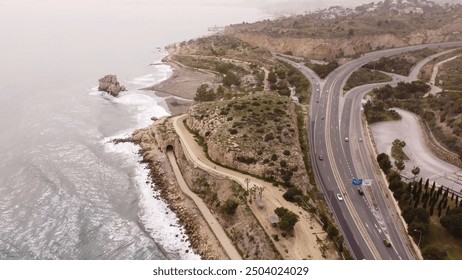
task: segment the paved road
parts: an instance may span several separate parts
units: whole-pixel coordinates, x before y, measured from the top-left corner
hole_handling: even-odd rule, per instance
[[[367,85],[351,91],[344,97],[343,92],[343,86],[349,77],[356,69],[369,62],[387,56],[391,56],[428,47],[462,47],[462,42],[445,43],[422,45],[378,51],[366,54],[336,69],[322,82],[313,72],[300,65],[301,70],[312,82],[313,86],[312,90],[310,131],[309,135],[312,157],[318,180],[350,247],[353,256],[358,259],[411,259],[415,257],[412,251],[404,228],[395,210],[389,206],[394,204],[390,199],[386,186],[379,187],[380,183],[384,181],[381,173],[373,168],[371,153],[370,149],[364,144],[367,139],[362,131],[360,120],[360,102],[365,92],[370,90],[375,85]],[[353,177],[371,178],[373,183],[371,188],[367,190],[365,196],[359,196],[356,189],[352,187],[351,181]],[[385,247],[382,240],[386,238],[394,245],[390,248]],[[340,201],[336,198],[336,194],[341,194],[345,200]]]
[[[343,86],[351,73],[366,63],[384,56],[390,56],[423,48],[440,46],[449,47],[462,46],[462,41],[453,43],[445,43],[416,46],[380,51],[367,54],[336,69],[326,78],[326,82],[321,93],[327,95],[324,99],[327,110],[320,110],[320,114],[324,114],[326,122],[314,124],[314,142],[317,150],[325,152],[329,158],[338,190],[346,194],[345,200],[358,228],[369,244],[360,248],[362,252],[370,250],[376,259],[406,259],[415,258],[397,220],[396,213],[389,208],[390,202],[386,200],[386,186],[376,187],[382,180],[380,172],[374,170],[370,153],[359,139],[361,135],[360,112],[360,101],[363,93],[360,89],[351,91],[344,97],[342,93]],[[352,187],[351,178],[359,177],[372,179],[373,184],[370,192],[373,200],[367,203],[367,196],[363,197],[359,196],[356,189]],[[386,248],[382,242],[386,238],[393,244],[392,248]],[[321,140],[321,146],[317,144],[317,138]],[[320,136],[317,131],[325,132]],[[358,252],[354,252],[355,255],[362,255]]]
[[[418,177],[429,178],[431,184],[433,180],[438,185],[443,185],[461,193],[462,191],[462,183],[458,177],[462,176],[462,170],[459,168],[436,157],[430,150],[425,143],[422,129],[419,121],[419,117],[412,113],[401,109],[395,109],[403,118],[397,121],[376,123],[371,126],[378,152],[382,152],[390,154],[392,143],[395,139],[405,140],[406,144],[404,151],[409,158],[409,161],[405,161],[406,167],[402,173],[409,178],[413,177],[411,171],[414,166],[419,166],[420,170]]]

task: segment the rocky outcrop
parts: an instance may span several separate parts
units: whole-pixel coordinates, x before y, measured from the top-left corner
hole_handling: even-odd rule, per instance
[[[100,91],[104,91],[116,97],[121,91],[125,91],[126,90],[125,86],[121,85],[120,84],[117,80],[117,79],[116,75],[107,75],[100,79],[99,78],[99,83],[98,90]]]

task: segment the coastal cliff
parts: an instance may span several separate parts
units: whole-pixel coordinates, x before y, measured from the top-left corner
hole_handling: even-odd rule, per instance
[[[271,21],[263,21],[250,24],[237,24],[226,27],[224,33],[229,36],[233,36],[249,44],[269,50],[273,52],[284,53],[289,52],[296,56],[322,60],[333,60],[348,57],[354,57],[367,52],[378,50],[421,44],[462,40],[462,5],[457,5],[448,10],[439,6],[432,9],[427,9],[423,14],[394,12],[384,7],[380,7],[375,11],[369,7],[367,12],[345,11],[324,10],[316,13],[283,18]]]

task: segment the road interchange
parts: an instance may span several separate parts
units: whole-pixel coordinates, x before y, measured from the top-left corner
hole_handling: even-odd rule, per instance
[[[419,257],[415,254],[403,223],[393,204],[393,200],[384,182],[384,178],[380,171],[376,169],[368,134],[363,132],[363,127],[361,121],[361,100],[364,95],[375,87],[383,85],[379,84],[365,85],[354,89],[343,95],[343,86],[351,74],[360,67],[369,62],[383,57],[396,55],[425,48],[438,47],[452,48],[462,46],[462,41],[414,46],[378,51],[366,54],[339,67],[329,74],[325,80],[321,80],[314,72],[301,65],[291,61],[286,61],[299,68],[312,83],[312,91],[310,117],[311,121],[308,130],[311,154],[317,180],[323,191],[326,199],[344,235],[353,257],[357,259],[414,259]],[[360,196],[351,183],[353,178],[364,178],[371,179],[373,183],[366,191],[364,196]],[[389,240],[392,246],[387,248],[384,244],[384,239]],[[395,84],[400,80],[395,78],[389,84]],[[337,194],[342,194],[343,200],[337,199]]]

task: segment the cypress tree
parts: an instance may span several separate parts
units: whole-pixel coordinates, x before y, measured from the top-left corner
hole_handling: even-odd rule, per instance
[[[425,190],[428,190],[429,184],[429,180],[428,177],[425,183],[425,187],[424,185]]]
[[[414,184],[412,188],[412,194],[415,198],[417,191],[417,184]]]
[[[428,200],[428,193],[427,191],[423,194],[422,201],[422,205],[423,209],[426,209]]]
[[[439,201],[437,208],[438,210],[442,209],[442,205],[444,201],[444,199],[443,199]]]
[[[431,195],[435,194],[434,193],[435,188],[436,186],[434,181],[431,189],[430,194]]]
[[[444,193],[443,198],[448,198],[449,190],[449,188],[446,188]],[[441,186],[441,188],[444,188],[444,186]]]
[[[430,208],[429,215],[432,216],[434,211],[434,204],[431,204]]]
[[[414,208],[418,208],[417,207],[419,203],[419,200],[420,196],[418,194],[416,201],[415,199]]]
[[[447,197],[444,201],[442,208],[446,208],[448,204],[448,199]]]
[[[456,193],[452,192],[451,201],[455,200],[454,199],[455,194]]]
[[[440,188],[439,186],[437,193],[438,197],[442,194],[443,188],[442,190],[442,185]]]
[[[439,208],[438,211],[438,217],[441,217],[442,211],[443,208]]]
[[[446,209],[446,215],[448,215],[448,213],[450,210],[450,206],[448,205]]]
[[[406,188],[406,190],[410,195],[412,192],[412,186],[411,182],[409,182]]]

